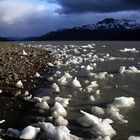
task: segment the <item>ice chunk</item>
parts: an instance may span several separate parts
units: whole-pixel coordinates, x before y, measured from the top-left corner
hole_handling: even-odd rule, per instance
[[[77,79],[77,77],[75,77],[75,78],[72,82],[73,87],[81,88],[81,84],[80,83]]]
[[[134,98],[132,97],[117,97],[119,98],[115,98],[113,102],[109,104],[108,103],[108,107],[114,107],[118,108],[129,107],[133,106],[135,103]]]
[[[40,130],[40,128],[36,128],[32,126],[28,126],[22,130],[20,135],[20,139],[22,139],[29,140],[30,138],[30,140],[35,139],[37,135]]]
[[[128,140],[140,140],[140,136],[129,136]]]
[[[56,97],[55,96],[55,101],[60,103],[61,104],[63,105],[61,106],[67,107],[69,103],[69,98]]]
[[[91,112],[94,114],[101,115],[105,114],[105,112],[103,108],[97,106],[93,106],[92,108],[91,106]]]
[[[59,116],[64,116],[64,118],[67,114],[67,113],[65,109],[60,103],[56,102],[55,103],[53,108],[52,109],[52,113],[53,111],[52,115],[55,119],[56,118]]]
[[[84,116],[77,119],[77,122],[83,126],[86,127],[91,127],[95,125],[96,124],[97,124],[102,121],[102,119],[97,117],[94,115],[93,115],[81,110],[80,112],[83,114],[84,114]]]

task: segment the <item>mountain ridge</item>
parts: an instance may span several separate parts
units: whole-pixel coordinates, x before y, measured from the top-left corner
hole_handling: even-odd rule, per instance
[[[0,35],[0,41],[11,41],[7,38],[5,37],[1,37]]]
[[[128,20],[124,19],[120,20],[111,18],[106,18],[94,24],[90,24],[79,27],[68,28],[66,29],[61,29],[47,33],[47,34],[37,37],[32,38],[28,38],[28,40],[41,40],[39,41],[46,40],[67,40],[140,40],[140,24],[133,20]]]
[[[93,40],[130,40],[135,41],[140,40],[140,23],[138,23],[134,20],[120,19],[108,18],[106,18],[102,20],[97,22],[97,23],[85,25],[78,27],[67,28],[61,29],[47,33],[43,35],[35,37],[21,38],[2,38],[2,40],[7,41],[7,40],[20,41],[59,41],[82,40],[80,41]]]

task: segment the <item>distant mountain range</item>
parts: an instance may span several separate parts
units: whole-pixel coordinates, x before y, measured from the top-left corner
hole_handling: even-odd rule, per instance
[[[23,39],[15,38],[12,40],[25,40],[38,41],[53,40],[57,41],[66,40],[140,40],[140,24],[133,20],[128,20],[124,19],[120,20],[111,18],[107,18],[94,24],[85,25],[80,27],[76,27],[64,29],[56,30],[58,31],[53,31],[41,36],[35,37],[25,38]]]
[[[10,40],[4,37],[0,37],[0,41],[8,41]]]
[[[128,20],[124,19],[120,20],[111,18],[107,18],[103,20],[98,22],[95,24],[86,25],[81,27],[77,27],[76,29],[82,29],[97,30],[133,30],[140,29],[140,25],[138,22],[137,24],[135,20]]]
[[[28,40],[140,40],[140,24],[133,20],[128,20],[124,19],[120,20],[111,18],[107,18],[94,24],[85,25],[80,27],[75,27],[67,29],[62,29],[48,33],[44,35],[38,37],[32,38],[28,38]]]

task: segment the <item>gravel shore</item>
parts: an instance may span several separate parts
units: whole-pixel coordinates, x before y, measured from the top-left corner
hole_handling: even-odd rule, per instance
[[[23,113],[23,109],[27,106],[25,102],[21,98],[26,95],[25,94],[26,91],[30,92],[35,88],[37,87],[42,78],[42,75],[50,70],[49,66],[47,64],[48,62],[52,63],[54,62],[54,58],[49,54],[51,53],[40,49],[34,48],[25,47],[11,43],[0,42],[0,46],[0,107],[1,105],[0,112],[0,120],[5,120],[5,123],[1,124],[0,127],[1,128],[16,127],[20,125],[21,124],[17,122],[20,121],[20,120]],[[16,86],[19,81],[24,85],[21,86]]]
[[[25,90],[29,91],[37,86],[37,84],[40,78],[39,74],[40,75],[44,74],[44,72],[48,70],[47,63],[49,62],[53,63],[54,62],[54,58],[53,57],[49,55],[49,52],[42,50],[34,48],[25,47],[13,44],[4,43],[0,43],[0,89],[3,94],[6,93],[12,94],[16,96],[18,96],[19,93],[20,95],[19,91],[25,91]],[[23,87],[20,88],[16,86],[16,84],[19,80],[20,81],[23,83]]]

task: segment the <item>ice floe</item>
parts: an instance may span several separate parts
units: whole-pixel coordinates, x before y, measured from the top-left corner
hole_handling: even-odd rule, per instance
[[[60,92],[60,90],[59,86],[55,83],[54,84],[53,82],[52,87],[53,92]]]
[[[114,121],[115,125],[120,125],[125,123],[129,123],[125,118],[125,114],[121,114],[121,108],[130,107],[135,106],[135,101],[133,97],[123,97],[123,96],[115,98],[113,101],[102,106],[102,102],[99,106],[97,105],[100,104],[100,99],[102,100],[102,94],[104,98],[104,90],[101,89],[108,86],[111,90],[113,86],[108,84],[112,80],[114,85],[119,85],[115,81],[117,76],[124,73],[140,73],[140,70],[134,66],[129,66],[123,62],[119,70],[117,66],[115,73],[109,69],[107,73],[106,67],[104,71],[100,66],[106,66],[106,64],[114,62],[130,60],[132,63],[135,58],[131,58],[121,55],[127,55],[126,52],[136,53],[140,52],[135,48],[128,48],[118,50],[122,52],[120,57],[113,56],[114,52],[107,51],[106,45],[101,45],[102,49],[100,50],[96,49],[96,44],[92,43],[91,44],[83,45],[79,46],[75,44],[67,45],[50,45],[52,44],[44,45],[35,45],[35,47],[43,47],[47,50],[50,51],[53,56],[58,59],[53,63],[47,63],[48,66],[53,68],[55,65],[54,73],[46,78],[50,83],[50,92],[46,92],[46,96],[40,97],[32,97],[29,93],[24,95],[24,98],[34,104],[36,108],[44,116],[46,112],[50,113],[48,117],[44,117],[37,116],[36,118],[38,122],[35,127],[31,126],[27,126],[21,133],[20,131],[12,128],[9,128],[8,132],[9,136],[18,137],[24,139],[35,138],[40,130],[41,138],[55,140],[79,140],[81,139],[70,134],[69,125],[67,124],[73,125],[69,119],[69,113],[74,117],[72,113],[75,113],[76,109],[76,114],[81,115],[83,116],[78,118],[73,118],[79,125],[80,129],[86,130],[93,134],[96,138],[90,140],[112,140],[110,139],[118,133],[113,129],[112,124]],[[127,140],[135,140],[139,139],[139,137],[131,136]],[[20,79],[17,88],[23,88],[23,86]],[[34,76],[37,77],[42,78],[37,71]],[[89,113],[84,111],[87,107]],[[79,101],[83,106],[78,105],[78,101]],[[58,94],[52,94],[53,98],[51,95],[52,91],[53,92]],[[43,122],[47,120],[52,123]],[[85,108],[84,103],[88,104]],[[77,104],[76,108],[72,105]],[[100,51],[105,50],[105,53]],[[23,133],[22,138],[21,136],[22,132]]]
[[[70,131],[67,127],[63,126],[54,126],[54,125],[50,123],[45,123],[44,121],[41,125],[41,129],[45,132],[43,138],[54,140],[82,140],[82,139],[70,134]]]
[[[72,82],[72,86],[77,88],[81,88],[82,87],[80,83],[81,82],[77,80],[77,78],[76,76]]]
[[[128,140],[140,140],[140,136],[129,136]]]
[[[56,102],[55,101],[54,107],[52,109],[52,115],[55,119],[56,118],[60,116],[66,117],[67,115],[67,111],[65,109],[60,103]]]
[[[133,97],[118,97],[116,98],[115,98],[113,102],[109,104],[108,103],[108,107],[114,107],[119,108],[130,107],[134,105],[135,105],[135,101]]]
[[[104,120],[100,122],[95,124],[91,129],[90,132],[91,132],[97,136],[107,137],[106,136],[112,137],[116,135],[116,131],[114,130],[110,124],[110,123],[114,122],[108,119],[104,119]]]
[[[32,126],[28,126],[22,130],[20,135],[19,138],[21,139],[28,140],[31,139],[29,140],[35,139],[40,130],[40,128],[36,128]]]
[[[95,125],[96,124],[97,124],[102,121],[102,119],[97,117],[94,115],[88,113],[82,110],[80,111],[84,116],[77,119],[77,122],[81,125],[85,127],[91,127]]]
[[[100,115],[104,115],[105,113],[104,109],[100,107],[96,106],[92,106],[94,107],[91,107],[91,110],[92,114]]]
[[[119,51],[122,52],[130,52],[135,53],[139,53],[138,49],[137,51],[136,48],[126,48],[122,50]]]
[[[124,119],[124,116],[119,113],[121,111],[117,108],[111,107],[113,108],[109,108],[108,107],[107,112],[112,120],[117,122],[121,124],[128,123],[128,121]]]
[[[67,107],[69,103],[69,98],[56,97],[55,96],[55,101],[61,104],[62,104],[63,107]]]

